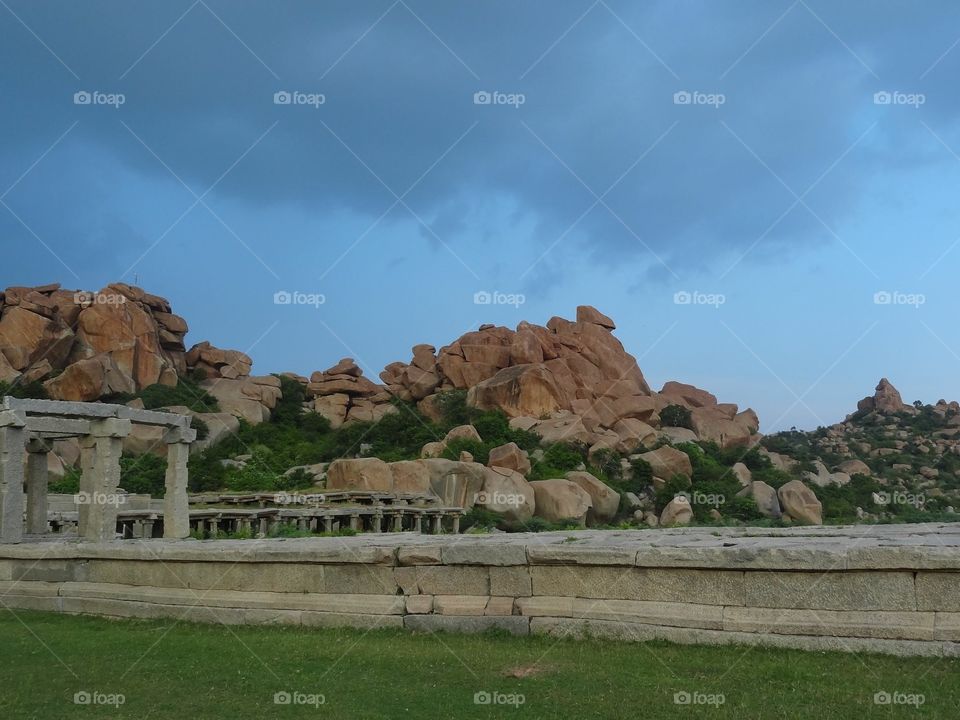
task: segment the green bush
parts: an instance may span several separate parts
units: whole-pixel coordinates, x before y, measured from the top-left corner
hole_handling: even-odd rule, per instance
[[[691,411],[682,405],[673,404],[667,406],[661,410],[660,415],[661,426],[679,427],[689,429],[693,429]]]
[[[185,406],[196,412],[219,412],[219,407],[216,399],[201,388],[197,382],[187,377],[181,377],[176,386],[170,386],[159,384],[155,384],[148,386],[135,395],[142,400],[146,409],[155,409],[170,406]]]
[[[49,395],[43,385],[40,381],[34,381],[27,383],[20,383],[16,382],[10,383],[4,381],[0,381],[0,398],[7,396],[24,399],[49,399]]]
[[[150,453],[147,453],[136,457],[121,457],[121,471],[120,486],[129,493],[138,494],[142,493],[161,498],[165,493],[165,475],[167,464],[166,459]]]

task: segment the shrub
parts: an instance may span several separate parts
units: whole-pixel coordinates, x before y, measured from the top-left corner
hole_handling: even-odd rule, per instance
[[[21,383],[15,382],[11,383],[0,381],[0,398],[7,396],[24,399],[49,399],[49,395],[43,385],[40,381],[34,381],[27,383]]]
[[[134,457],[121,457],[121,470],[120,487],[130,493],[142,493],[161,498],[165,493],[165,475],[167,464],[166,459],[153,454],[149,453]]]
[[[146,409],[155,409],[170,406],[185,406],[196,412],[219,412],[219,406],[216,399],[201,388],[196,381],[187,377],[181,377],[176,386],[170,386],[159,384],[154,384],[146,387],[135,396],[142,400]]]
[[[661,410],[660,415],[661,426],[681,427],[682,428],[692,429],[692,421],[691,410],[681,405],[673,404],[666,407]]]

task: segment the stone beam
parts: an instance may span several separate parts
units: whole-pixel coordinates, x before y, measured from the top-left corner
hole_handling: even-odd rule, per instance
[[[64,437],[79,436],[89,434],[90,430],[90,420],[43,416],[27,416],[26,418],[26,427],[29,432],[39,435],[54,435]]]

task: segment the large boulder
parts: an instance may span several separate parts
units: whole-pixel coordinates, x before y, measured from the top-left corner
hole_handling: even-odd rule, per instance
[[[431,489],[438,496],[445,507],[460,507],[468,510],[473,507],[477,495],[482,489],[486,476],[486,468],[479,463],[455,461],[439,458],[416,460],[429,471]]]
[[[509,367],[499,371],[494,376],[475,385],[468,392],[468,403],[481,409],[500,409],[510,417],[528,416],[543,417],[563,408],[567,402],[566,395],[552,372],[544,364],[531,364]]]
[[[500,467],[487,467],[484,473],[484,480],[481,492],[477,494],[476,503],[488,510],[501,514],[508,525],[517,525],[525,523],[533,516],[535,508],[535,493],[533,488],[516,470]]]
[[[592,500],[589,494],[577,484],[569,480],[563,479],[550,479],[530,482],[535,492],[535,515],[553,523],[573,521],[581,525],[585,525],[587,514],[592,507]]]
[[[799,480],[793,480],[779,487],[777,494],[782,510],[794,520],[805,524],[822,524],[822,504],[813,492]]]
[[[620,505],[620,496],[617,492],[590,473],[578,471],[566,472],[566,479],[576,484],[590,495],[592,506],[587,515],[587,523],[592,524],[608,523],[615,517]]]
[[[858,403],[858,410],[865,411],[873,410],[886,415],[913,409],[904,404],[898,390],[891,384],[887,378],[882,378],[876,387],[874,395],[866,397]]]
[[[523,450],[513,442],[496,447],[490,450],[487,466],[492,467],[505,468],[513,470],[525,476],[531,471],[531,465],[527,451]]]
[[[357,458],[353,459],[338,459],[333,461],[327,469],[327,489],[331,491],[338,490],[346,490],[385,492],[393,492],[393,476],[390,466],[382,460],[375,458]]]
[[[134,393],[136,389],[135,381],[116,365],[114,358],[106,354],[101,355],[78,361],[70,365],[60,374],[44,383],[45,388],[52,399],[70,401],[91,401],[98,400],[103,396],[116,393]]]
[[[416,461],[397,461],[389,464],[393,480],[393,491],[397,493],[412,493],[428,495],[433,495],[430,479],[430,470],[421,463]]]
[[[688,499],[682,495],[678,495],[671,500],[664,508],[660,515],[659,522],[660,526],[667,525],[687,525],[693,520],[693,513],[692,508]]]
[[[200,383],[201,388],[217,399],[220,409],[236,416],[252,424],[256,424],[269,420],[271,411],[281,397],[280,382],[279,378],[271,376],[251,376],[234,379],[222,378],[214,380],[206,380]]]
[[[748,446],[756,429],[749,426],[752,416],[738,420],[736,415],[723,410],[720,406],[694,408],[691,412],[691,422],[694,431],[701,440],[717,442],[722,448],[735,447]]]
[[[868,465],[862,461],[857,459],[853,459],[842,462],[835,468],[839,471],[851,476],[858,474],[866,476],[871,476],[872,472]]]
[[[767,483],[760,481],[752,481],[748,489],[756,504],[759,512],[766,517],[771,518],[779,518],[782,513],[777,491]]]
[[[687,454],[675,448],[669,446],[665,446],[655,450],[640,454],[640,458],[648,463],[653,471],[653,475],[667,480],[678,474],[690,478],[693,474],[692,464]]]

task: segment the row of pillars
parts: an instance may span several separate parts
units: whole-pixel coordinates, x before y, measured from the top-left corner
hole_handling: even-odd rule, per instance
[[[0,542],[15,543],[22,541],[24,533],[24,500],[26,500],[26,534],[42,534],[47,532],[47,454],[51,448],[44,439],[30,437],[25,416],[17,410],[0,411]],[[119,505],[120,467],[123,439],[131,432],[132,424],[129,419],[108,418],[91,420],[89,433],[81,437],[81,468],[79,516],[79,534],[82,539],[95,542],[115,540]],[[196,437],[196,430],[174,426],[166,431],[164,438],[167,448],[164,507],[164,538],[181,539],[189,537],[188,470],[189,447]],[[23,460],[26,450],[27,462]]]

